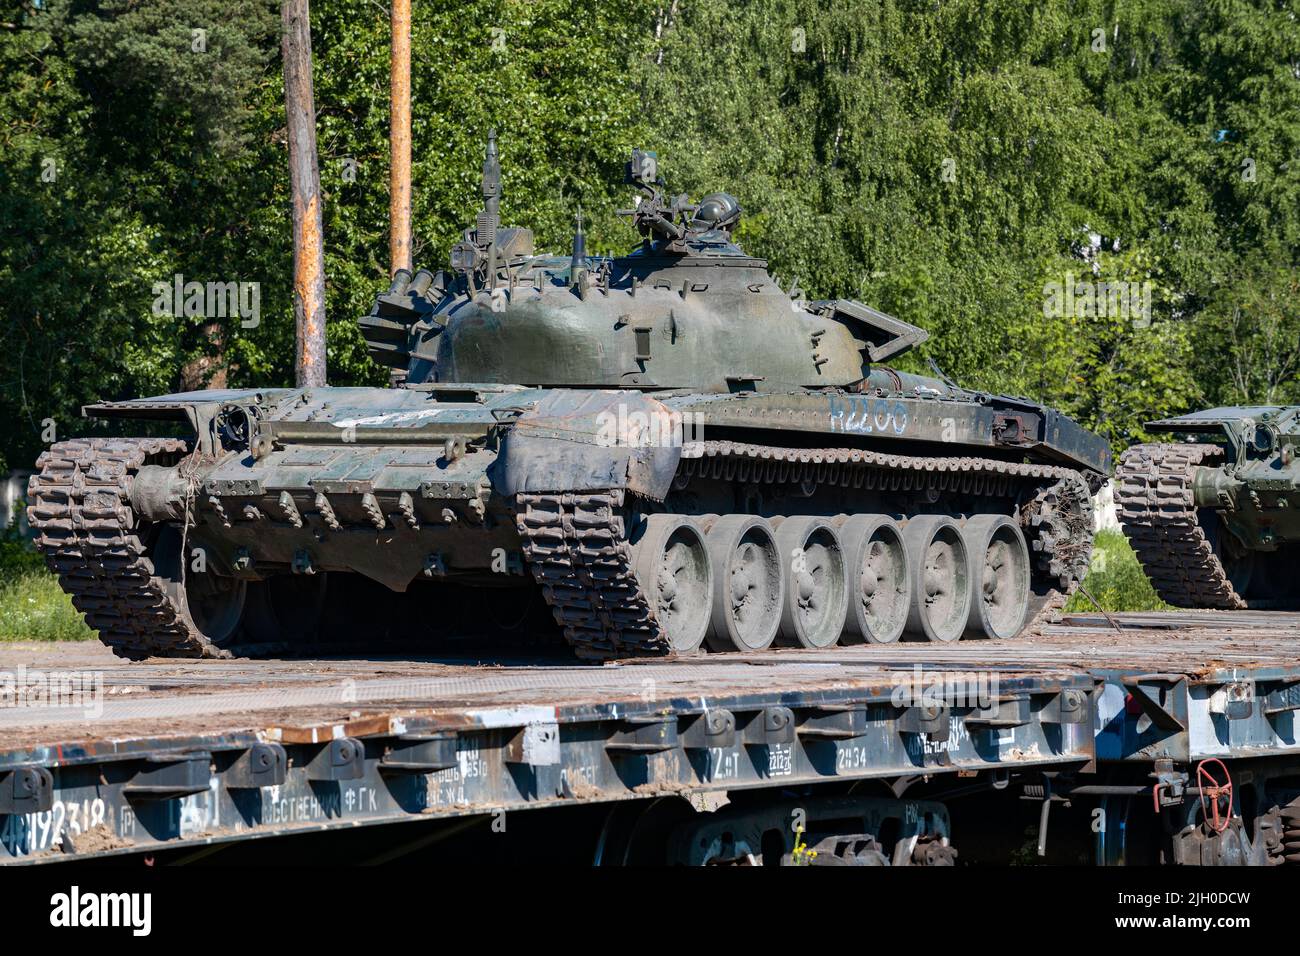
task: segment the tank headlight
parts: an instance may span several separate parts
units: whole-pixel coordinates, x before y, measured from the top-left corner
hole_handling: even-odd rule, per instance
[[[248,411],[240,406],[231,404],[221,407],[216,420],[216,426],[224,447],[232,450],[247,447],[253,430]]]

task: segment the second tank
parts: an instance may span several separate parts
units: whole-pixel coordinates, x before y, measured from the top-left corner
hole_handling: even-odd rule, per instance
[[[1269,608],[1295,605],[1300,596],[1300,407],[1295,406],[1219,407],[1151,423],[1149,429],[1170,434],[1174,442],[1139,444],[1124,452],[1117,470],[1115,497],[1119,519],[1158,595],[1178,607],[1233,609],[1249,607]]]

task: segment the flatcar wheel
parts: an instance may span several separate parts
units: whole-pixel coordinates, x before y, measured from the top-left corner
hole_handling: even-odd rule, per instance
[[[838,529],[848,560],[849,611],[846,623],[846,637],[869,643],[891,643],[899,639],[907,622],[911,593],[911,584],[901,530],[892,519],[884,515],[852,515]]]
[[[911,518],[902,531],[912,577],[912,597],[906,630],[909,635],[927,640],[945,642],[958,640],[965,629],[969,606],[969,572],[966,552],[960,528],[947,516],[925,515]]]
[[[668,856],[674,843],[673,837],[676,830],[697,816],[695,809],[685,798],[678,796],[656,798],[648,804],[642,801],[622,802],[613,804],[600,833],[592,860],[595,866],[661,866],[674,861]]]
[[[782,561],[770,526],[764,518],[737,514],[717,518],[706,537],[713,573],[713,600],[708,642],[712,650],[752,652],[764,649],[771,645],[779,628],[784,597],[784,578],[781,565]]]
[[[787,517],[777,530],[775,538],[788,578],[780,630],[781,642],[809,648],[821,648],[834,645],[844,632],[848,607],[848,590],[844,556],[839,537],[831,523],[824,519],[805,516]]]
[[[170,526],[163,526],[159,531],[150,556],[156,574],[160,577],[177,613],[214,645],[221,647],[231,643],[244,615],[247,595],[247,583],[241,579],[220,575],[210,568],[201,571],[184,567],[181,532]]]
[[[712,592],[712,578],[708,553],[703,534],[686,516],[672,514],[654,514],[647,517],[644,532],[634,546],[634,565],[638,582],[648,597],[652,610],[672,650],[677,653],[694,652],[702,643],[709,624]]]
[[[969,564],[971,599],[966,633],[971,637],[1013,638],[1024,627],[1029,607],[1030,560],[1027,544],[1018,525],[1006,515],[978,515],[968,520],[963,529]]]

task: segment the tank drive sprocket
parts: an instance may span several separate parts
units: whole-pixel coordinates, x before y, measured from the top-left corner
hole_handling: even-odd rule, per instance
[[[1064,472],[1055,483],[1039,490],[1021,510],[1021,520],[1035,563],[1037,585],[1032,600],[1031,619],[1025,627],[1031,632],[1052,620],[1078,588],[1088,572],[1093,548],[1095,523],[1090,492],[1084,480],[1075,472]]]

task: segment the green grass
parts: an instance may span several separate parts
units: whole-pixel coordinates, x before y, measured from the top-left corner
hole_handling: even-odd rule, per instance
[[[59,586],[56,577],[46,569],[44,561],[28,541],[23,539],[15,526],[0,529],[0,642],[27,641],[69,641],[93,639],[96,635]]]
[[[0,642],[25,641],[72,641],[93,639],[95,634],[72,604],[68,595],[61,590],[54,575],[42,568],[0,571]]]
[[[1145,576],[1129,543],[1121,532],[1113,530],[1101,530],[1097,535],[1089,571],[1083,585],[1105,611],[1144,611],[1163,610],[1170,608],[1157,595]],[[1096,606],[1081,593],[1076,593],[1067,604],[1067,612],[1088,612],[1096,610]]]

